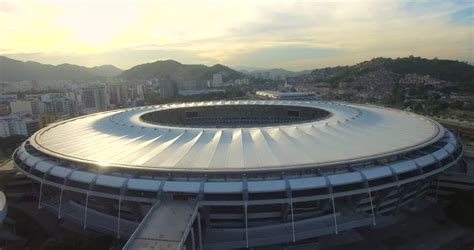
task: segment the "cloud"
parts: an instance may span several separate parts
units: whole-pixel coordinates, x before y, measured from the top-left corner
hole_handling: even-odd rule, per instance
[[[301,67],[300,63],[315,60],[321,60],[327,57],[333,56],[344,52],[340,50],[295,46],[288,46],[286,47],[274,47],[259,49],[255,51],[239,55],[229,60],[227,63],[235,66],[244,65],[252,67],[257,67],[265,64],[268,67],[283,67],[292,69]]]
[[[465,25],[471,27],[469,28],[473,28],[474,22],[474,7],[471,6],[454,12],[449,14],[450,21],[454,24],[457,25]]]
[[[0,4],[0,13],[5,14],[17,14],[21,13],[22,9],[22,8],[19,3],[11,1],[3,0],[2,1]]]
[[[205,64],[209,65],[218,63],[219,62],[210,58],[201,57],[191,52],[183,50],[150,49],[147,49],[140,47],[140,49],[130,48],[123,48],[87,54],[81,53],[72,53],[68,52],[60,53],[56,52],[52,53],[43,53],[39,52],[27,53],[13,53],[10,51],[3,51],[3,55],[9,57],[24,61],[31,60],[56,65],[67,62],[85,66],[94,66],[108,64],[113,64],[118,67],[123,69],[127,69],[135,65],[162,60],[166,60],[171,59],[186,63],[191,63]]]
[[[411,55],[457,59],[472,62],[473,33],[472,24],[474,3],[464,0],[427,0],[359,1],[355,0],[339,1],[246,1],[242,0],[214,1],[107,1],[88,1],[30,0],[28,5],[11,2],[1,8],[10,14],[0,16],[0,29],[2,36],[0,43],[1,52],[20,57],[55,63],[68,62],[89,65],[108,63],[127,68],[135,64],[160,59],[173,59],[187,63],[225,64],[236,65],[247,64],[256,67],[285,67],[300,69],[341,64],[347,64],[380,56],[404,56]]]

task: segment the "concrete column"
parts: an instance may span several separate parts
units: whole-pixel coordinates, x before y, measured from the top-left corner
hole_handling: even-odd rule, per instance
[[[195,245],[195,240],[194,229],[195,228],[191,227],[191,238],[192,246],[192,250],[196,250]]]
[[[338,234],[337,220],[336,215],[336,211],[334,197],[333,193],[331,193],[331,197],[333,210],[334,219],[335,229],[335,234]]]
[[[198,223],[198,234],[199,240],[198,238],[199,242],[199,250],[202,250],[203,249],[202,244],[202,238],[201,219],[199,211],[197,215]]]
[[[84,214],[84,222],[83,226],[85,230],[87,227],[87,216],[88,206],[89,192],[87,192],[86,195],[85,211]]]
[[[370,203],[371,204],[371,208],[373,220],[373,224],[375,227],[376,223],[374,210],[373,203],[370,189],[366,190],[368,191]]]
[[[60,197],[58,211],[58,219],[62,218],[61,217],[61,210],[62,202],[63,190],[63,186],[61,186]]]
[[[39,199],[38,205],[38,209],[39,209],[43,208],[41,206],[42,195],[43,191],[42,193],[43,186],[43,182],[40,183]]]
[[[118,214],[117,229],[117,239],[120,239],[120,226],[121,210],[121,197],[120,195],[118,206]]]
[[[437,179],[436,189],[435,194],[435,198],[437,202],[438,200],[439,186],[439,176]]]
[[[245,212],[245,232],[246,244],[246,248],[250,247],[249,246],[248,233],[248,222],[247,207],[247,203],[246,201],[244,206]]]
[[[292,226],[292,234],[293,244],[296,241],[295,236],[295,227],[294,218],[293,205],[292,198],[290,195],[290,206],[291,210]]]

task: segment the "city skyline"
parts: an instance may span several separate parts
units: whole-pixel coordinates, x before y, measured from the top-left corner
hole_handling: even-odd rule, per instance
[[[412,55],[430,58],[436,57],[466,61],[473,64],[473,15],[474,5],[469,1],[400,1],[387,2],[377,1],[304,1],[276,2],[268,1],[256,3],[242,1],[210,2],[161,2],[101,1],[97,3],[92,1],[3,1],[0,7],[2,40],[0,44],[0,54],[19,60],[31,60],[51,64],[69,63],[90,66],[112,64],[125,70],[134,65],[160,60],[172,59],[187,64],[224,64],[232,67],[281,68],[300,70],[339,65],[348,65],[375,57],[402,57]]]

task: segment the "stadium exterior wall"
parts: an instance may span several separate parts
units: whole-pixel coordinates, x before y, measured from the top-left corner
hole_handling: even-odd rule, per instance
[[[396,214],[404,207],[412,206],[426,195],[430,187],[436,186],[438,176],[447,169],[457,164],[462,155],[462,146],[453,134],[438,124],[440,131],[436,140],[416,148],[394,154],[349,162],[345,162],[341,165],[330,165],[323,171],[321,166],[300,168],[288,170],[246,171],[228,173],[224,172],[193,175],[180,172],[156,173],[148,169],[128,169],[91,165],[50,155],[38,149],[28,140],[19,147],[13,155],[15,167],[38,184],[38,207],[47,209],[57,214],[59,218],[64,218],[95,230],[127,239],[141,222],[146,213],[158,200],[186,200],[198,203],[204,247],[208,249],[239,248],[299,241],[363,226],[376,225],[378,216],[390,213]]]

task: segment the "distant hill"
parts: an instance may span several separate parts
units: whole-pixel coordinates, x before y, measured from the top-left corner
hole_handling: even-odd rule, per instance
[[[393,59],[389,58],[375,58],[369,61],[362,62],[351,66],[345,66],[331,67],[313,70],[310,75],[316,80],[322,81],[337,82],[345,81],[348,82],[352,81],[355,77],[364,75],[371,72],[383,70],[400,76],[408,74],[428,75],[434,78],[447,81],[463,83],[466,82],[472,82],[474,85],[474,66],[467,63],[453,60],[429,59],[411,56],[409,57]]]
[[[389,70],[395,73],[402,74],[411,74],[428,75],[435,78],[448,81],[459,82],[474,81],[474,66],[467,63],[453,60],[428,59],[417,57],[405,57],[407,58],[387,59],[382,58],[373,60],[381,60],[381,63]]]
[[[92,74],[97,76],[108,77],[114,77],[119,75],[124,71],[112,65],[102,65],[100,66],[96,66],[91,68],[87,68],[88,72]]]
[[[243,78],[243,74],[226,66],[219,64],[210,67],[203,65],[192,65],[182,64],[173,60],[163,60],[150,63],[148,63],[135,66],[128,70],[125,70],[119,77],[126,79],[142,79],[161,78],[184,79],[192,79],[203,80],[212,79],[213,74],[222,73],[224,81],[231,79]]]
[[[242,67],[238,69],[241,72],[248,75],[257,75],[263,73],[268,72],[273,76],[281,76],[281,75],[289,77],[301,76],[302,75],[308,74],[312,71],[308,70],[298,71],[292,71],[280,68],[264,69],[258,69],[243,67]]]
[[[43,81],[54,80],[98,80],[120,74],[121,70],[111,65],[107,65],[90,68],[69,64],[61,64],[57,66],[30,61],[24,62],[12,59],[4,56],[0,56],[0,81],[11,82],[35,80]]]

